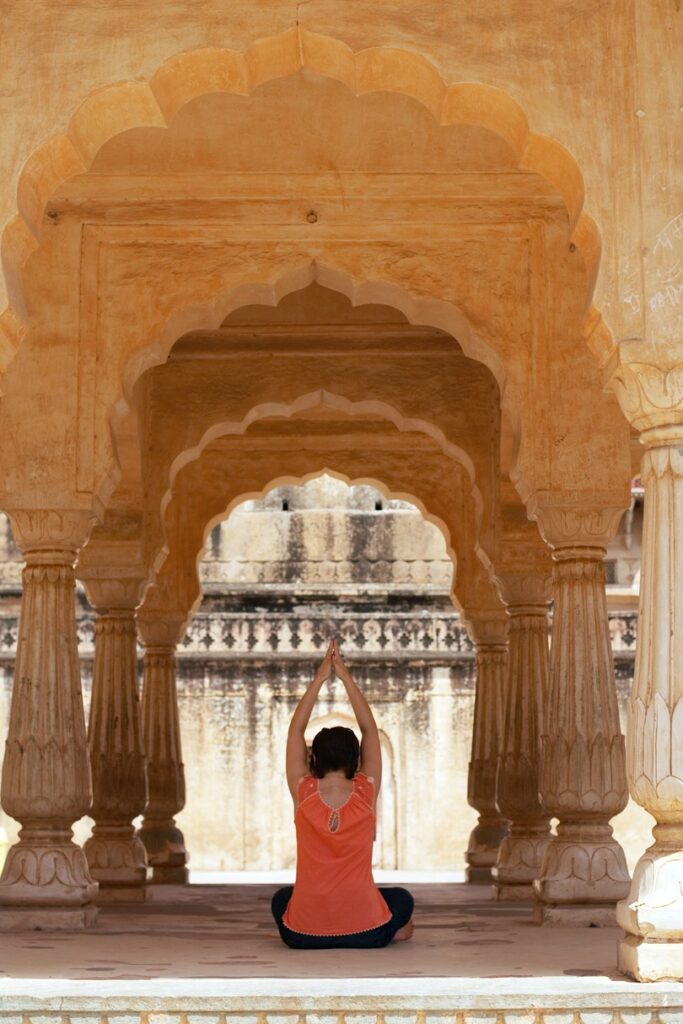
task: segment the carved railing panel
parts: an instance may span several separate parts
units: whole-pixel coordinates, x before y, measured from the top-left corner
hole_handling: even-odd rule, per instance
[[[263,657],[273,653],[314,658],[323,653],[331,635],[340,636],[345,653],[356,658],[421,658],[427,660],[442,660],[461,657],[474,658],[474,647],[456,613],[431,612],[427,614],[403,613],[352,612],[337,616],[331,613],[309,614],[303,612],[246,612],[237,611],[198,611],[178,649],[178,656],[245,657]],[[637,637],[637,613],[610,613],[609,625],[613,655],[618,662],[630,662],[634,655]],[[0,660],[13,660],[16,652],[18,615],[0,615]],[[94,656],[94,616],[89,611],[78,615],[77,628],[79,652],[82,659],[89,660]]]

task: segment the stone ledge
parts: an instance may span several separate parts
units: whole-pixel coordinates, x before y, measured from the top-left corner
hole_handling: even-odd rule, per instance
[[[591,978],[321,978],[161,979],[113,982],[42,979],[0,979],[0,1024],[683,1024],[683,983],[638,984],[623,978]]]
[[[403,1010],[395,1012],[388,1008],[381,1012],[371,1012],[367,1009],[350,1011],[327,1006],[324,1011],[298,1013],[294,1008],[277,1012],[244,1012],[228,1010],[211,1013],[178,1012],[170,1013],[157,1011],[138,1013],[133,1011],[108,1013],[73,1013],[69,1012],[38,1015],[24,1014],[0,1014],[1,1024],[679,1024],[683,1019],[683,1011],[679,1008],[652,1008],[633,1010],[626,1008],[603,1008],[575,1010],[568,1008],[558,1011],[531,1007],[510,1009],[502,1008],[483,1010],[452,1010],[439,1013],[426,1010]]]

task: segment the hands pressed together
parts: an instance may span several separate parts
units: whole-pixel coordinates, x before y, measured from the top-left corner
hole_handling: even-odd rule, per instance
[[[322,662],[316,674],[321,681],[329,679],[333,669],[336,675],[342,680],[350,674],[342,658],[338,642],[334,637],[330,642]]]
[[[287,776],[289,789],[296,803],[298,782],[309,770],[308,756],[304,736],[317,697],[324,682],[330,678],[333,671],[343,684],[362,736],[361,747],[361,772],[374,779],[375,793],[379,792],[382,768],[379,733],[370,707],[365,697],[356,684],[350,671],[342,658],[337,639],[331,639],[323,659],[306,691],[297,705],[290,723],[287,747]]]

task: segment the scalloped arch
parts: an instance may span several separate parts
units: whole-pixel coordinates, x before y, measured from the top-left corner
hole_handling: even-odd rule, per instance
[[[422,103],[440,125],[478,125],[497,135],[510,147],[520,170],[536,173],[548,181],[562,198],[568,213],[571,244],[581,252],[586,270],[586,307],[587,327],[584,336],[601,363],[605,362],[613,346],[609,332],[591,303],[600,254],[600,236],[594,221],[583,211],[584,187],[580,169],[572,156],[559,142],[530,131],[527,117],[519,104],[503,91],[485,84],[470,82],[448,84],[431,62],[417,53],[393,47],[375,47],[354,51],[340,40],[299,27],[254,42],[244,51],[208,48],[181,53],[166,60],[148,82],[130,81],[98,89],[89,95],[75,111],[64,134],[57,135],[36,150],[23,167],[17,190],[18,217],[9,222],[3,234],[2,256],[12,304],[0,317],[0,368],[6,367],[25,331],[19,321],[25,316],[20,284],[22,269],[31,251],[40,244],[44,212],[50,196],[69,178],[86,172],[104,142],[132,128],[151,126],[165,128],[180,108],[202,94],[224,92],[247,96],[262,83],[307,69],[342,82],[356,95],[380,91],[405,94]]]
[[[501,356],[481,335],[452,301],[415,295],[402,285],[383,279],[357,279],[346,271],[326,262],[312,259],[291,266],[269,277],[264,273],[263,277],[228,287],[207,300],[190,303],[174,312],[161,327],[153,343],[135,353],[125,366],[123,377],[123,394],[126,402],[131,402],[135,385],[145,371],[166,361],[174,345],[183,334],[202,328],[218,328],[228,315],[241,307],[254,305],[277,306],[284,297],[315,283],[345,296],[354,307],[366,304],[378,304],[390,306],[403,314],[410,323],[444,330],[456,339],[467,356],[485,365],[491,372],[503,392],[506,378],[506,368]],[[126,405],[115,411],[116,418],[128,411]]]
[[[453,543],[450,529],[445,521],[429,511],[419,497],[411,492],[390,488],[381,479],[370,476],[356,477],[331,468],[325,463],[318,469],[305,474],[285,474],[272,478],[260,489],[251,489],[243,491],[231,498],[222,510],[210,517],[203,529],[201,543],[195,558],[192,579],[192,593],[188,595],[188,608],[173,607],[173,611],[186,613],[186,629],[197,609],[202,595],[199,571],[199,564],[205,552],[207,541],[213,528],[228,517],[237,507],[247,501],[264,499],[273,489],[288,485],[299,486],[324,475],[328,475],[349,485],[370,485],[389,499],[406,501],[415,506],[426,521],[436,527],[444,538],[447,553],[453,564],[454,580],[457,573],[458,557]],[[163,604],[162,594],[156,586],[158,575],[151,584],[140,609],[142,617],[149,613],[151,606],[155,612],[162,610]],[[173,596],[165,586],[162,593],[167,599]],[[454,602],[459,603],[453,592]]]
[[[202,437],[197,444],[185,450],[175,458],[170,468],[168,486],[160,501],[160,521],[162,525],[163,546],[152,559],[152,571],[158,575],[169,552],[166,534],[166,515],[173,498],[173,486],[180,473],[189,466],[201,459],[203,453],[209,445],[223,436],[244,434],[249,427],[260,420],[277,417],[287,418],[313,409],[328,408],[353,417],[365,414],[378,415],[395,426],[398,431],[420,432],[432,438],[445,455],[463,468],[471,484],[470,495],[477,525],[481,525],[484,509],[483,497],[477,484],[474,464],[466,451],[446,438],[441,429],[424,420],[405,416],[396,408],[383,401],[352,401],[343,396],[321,389],[300,396],[288,403],[266,403],[254,406],[241,421],[226,421],[213,425]],[[429,521],[429,517],[416,498],[406,499],[417,505]],[[321,473],[312,473],[311,480]]]
[[[414,296],[403,287],[392,282],[377,280],[356,280],[343,270],[314,259],[279,272],[275,277],[239,284],[222,291],[208,300],[190,304],[180,309],[165,322],[149,345],[132,356],[123,368],[122,393],[111,410],[111,428],[115,438],[132,407],[135,385],[146,371],[166,362],[174,345],[182,335],[195,329],[219,326],[230,313],[244,306],[259,305],[276,307],[284,297],[315,282],[348,298],[353,306],[376,303],[391,306],[403,314],[410,323],[442,329],[457,339],[465,354],[489,368],[500,387],[501,399],[506,407],[514,392],[507,393],[505,368],[499,355],[483,340],[456,306],[444,300]],[[171,483],[178,468],[198,455],[204,447],[221,432],[217,427],[174,462],[169,478]],[[99,498],[106,506],[120,481],[120,466],[116,462],[97,490]],[[230,424],[224,432],[243,433],[251,423],[252,410],[245,419]],[[453,454],[458,462],[463,455],[470,464],[472,484],[476,475],[468,455],[453,445]],[[434,427],[440,436],[432,434],[438,444],[449,443],[443,434]],[[401,419],[401,414],[395,409],[392,415]],[[477,491],[479,506],[483,502]]]

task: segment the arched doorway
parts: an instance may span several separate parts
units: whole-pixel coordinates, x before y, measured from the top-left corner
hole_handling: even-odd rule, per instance
[[[327,474],[311,477],[306,484],[272,488],[259,500],[236,505],[227,520],[212,527],[199,569],[203,600],[178,649],[179,716],[188,799],[177,821],[185,836],[192,871],[270,871],[293,866],[294,853],[290,798],[284,787],[282,761],[289,716],[321,657],[328,636],[336,631],[360,685],[372,703],[385,743],[385,770],[375,866],[387,869],[463,871],[465,851],[474,816],[466,801],[474,691],[472,646],[450,600],[453,567],[440,534],[424,521],[417,509],[365,485],[351,486]],[[340,686],[325,687],[315,717],[316,727],[349,712]]]

